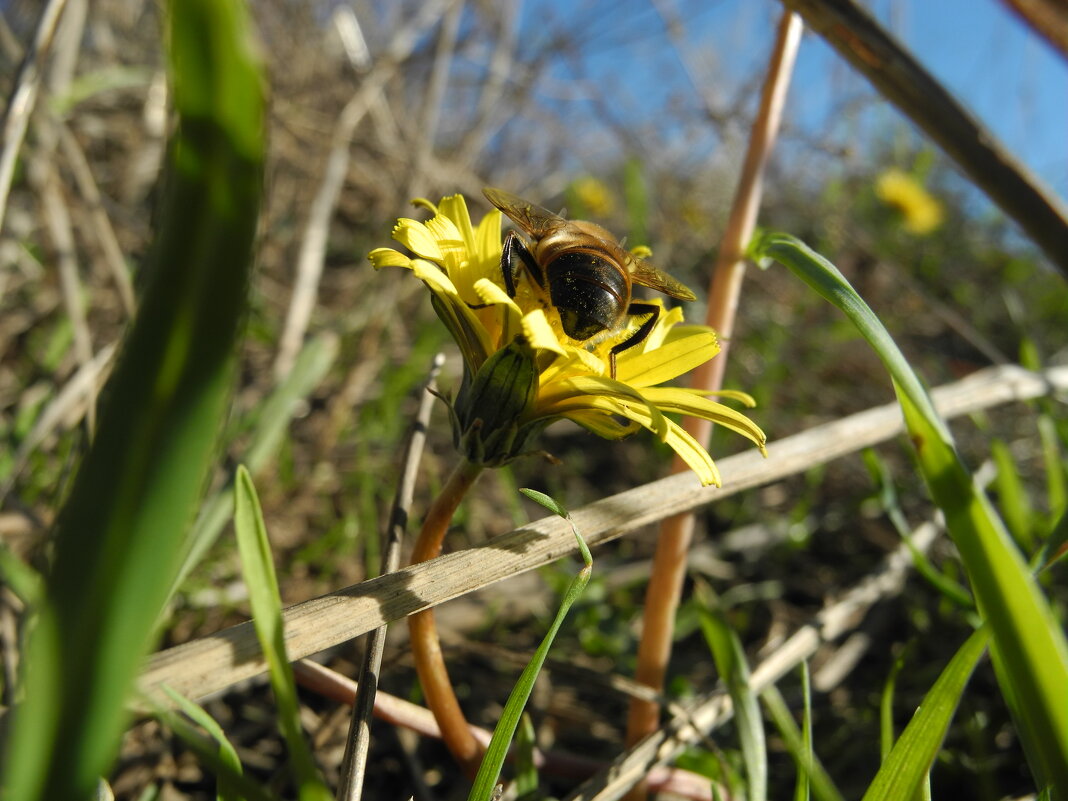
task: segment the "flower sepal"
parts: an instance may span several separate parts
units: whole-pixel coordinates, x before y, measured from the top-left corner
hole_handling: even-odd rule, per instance
[[[530,452],[529,442],[543,430],[549,421],[538,419],[530,420],[537,395],[539,375],[536,363],[536,351],[522,334],[487,359],[473,376],[467,368],[455,403],[449,405],[455,445],[470,463],[490,467],[502,466]]]

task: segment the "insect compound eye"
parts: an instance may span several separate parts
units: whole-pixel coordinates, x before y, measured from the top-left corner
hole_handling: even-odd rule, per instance
[[[613,328],[625,313],[629,297],[629,283],[622,267],[594,253],[577,250],[563,253],[551,262],[546,268],[552,304],[558,309],[565,333],[573,339],[581,341],[588,339],[605,330]]]

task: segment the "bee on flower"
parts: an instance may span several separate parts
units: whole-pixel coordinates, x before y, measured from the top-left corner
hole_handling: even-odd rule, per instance
[[[706,451],[668,413],[701,417],[743,435],[764,451],[765,435],[750,418],[694,389],[663,385],[714,357],[719,350],[715,333],[707,327],[684,325],[681,309],[668,307],[661,298],[631,302],[630,289],[635,282],[680,299],[694,299],[687,288],[644,262],[648,249],[626,251],[603,227],[581,221],[570,221],[502,191],[489,189],[485,193],[495,207],[474,226],[462,195],[446,196],[437,206],[423,199],[414,202],[434,215],[425,222],[402,217],[394,228],[393,238],[414,255],[382,247],[368,254],[373,266],[409,268],[430,290],[433,307],[459,347],[464,363],[464,379],[450,410],[455,442],[469,463],[485,466],[499,466],[533,450],[533,439],[554,420],[569,419],[600,436],[617,440],[645,427],[673,448],[707,485],[721,485],[718,470]],[[502,209],[533,239],[529,248],[514,231],[501,243]],[[754,401],[743,392],[723,391],[714,394],[752,407]]]

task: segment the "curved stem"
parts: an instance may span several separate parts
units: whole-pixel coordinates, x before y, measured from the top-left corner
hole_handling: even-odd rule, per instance
[[[411,615],[408,619],[411,645],[415,665],[427,704],[440,726],[443,740],[454,757],[467,773],[472,776],[477,769],[482,749],[472,734],[453,691],[442,654],[432,608]],[[411,560],[413,564],[428,560],[440,554],[443,540],[456,509],[483,469],[464,460],[457,466],[430,507],[412,553]]]
[[[777,134],[786,93],[801,34],[800,17],[787,10],[782,16],[760,105],[728,224],[714,271],[706,322],[720,334],[722,349],[718,356],[696,369],[692,386],[714,391],[721,386],[745,267],[745,248],[753,233],[760,201],[763,173]],[[669,517],[662,522],[645,599],[642,634],[639,644],[636,680],[660,692],[663,686],[674,634],[674,620],[686,571],[686,558],[692,537],[694,522],[693,513]],[[656,702],[633,698],[629,708],[626,742],[631,746],[657,729],[660,711]],[[689,417],[684,422],[685,429],[699,442],[707,442],[712,426],[709,421]],[[629,795],[630,800],[644,798],[644,789],[639,785]],[[672,472],[688,469],[683,461],[676,456]]]

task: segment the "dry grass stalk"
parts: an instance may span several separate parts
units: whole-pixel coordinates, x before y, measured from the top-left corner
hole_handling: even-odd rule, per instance
[[[486,545],[455,552],[290,607],[284,611],[287,653],[294,659],[314,654],[398,619],[551,562],[575,551],[575,541],[569,524],[551,516],[499,536]],[[676,474],[601,500],[572,513],[590,547],[618,538],[662,519],[798,473],[897,436],[904,430],[899,405],[891,402],[771,443],[767,461],[755,452],[741,453],[718,461],[728,484],[722,489],[702,488],[691,475]],[[150,659],[139,685],[166,704],[156,688],[164,681],[189,697],[201,697],[266,671],[251,623],[244,623],[156,654]],[[1038,374],[1011,365],[987,369],[933,391],[935,405],[944,417],[951,418],[994,406],[1068,391],[1068,368],[1054,368]]]
[[[757,116],[750,137],[746,155],[731,211],[712,276],[706,322],[721,338],[721,353],[694,371],[690,385],[713,392],[721,388],[745,271],[745,248],[753,235],[762,195],[763,176],[777,137],[788,88],[801,38],[802,26],[797,14],[785,12],[780,23]],[[664,519],[660,527],[653,567],[646,592],[641,640],[639,644],[636,680],[658,691],[662,689],[672,646],[675,616],[680,599],[694,526],[692,513]],[[627,743],[634,743],[658,727],[659,704],[634,698],[630,706],[627,725]],[[707,443],[713,426],[707,420],[687,418],[683,425],[698,443]],[[686,471],[687,465],[676,456],[673,463],[674,473]]]

